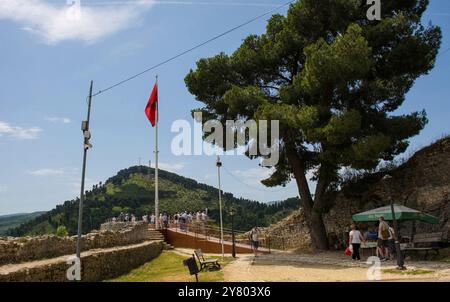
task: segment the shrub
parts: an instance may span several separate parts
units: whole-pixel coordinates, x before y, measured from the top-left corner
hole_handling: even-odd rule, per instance
[[[68,236],[68,232],[66,227],[64,226],[59,226],[56,231],[56,235],[60,237],[64,237]]]

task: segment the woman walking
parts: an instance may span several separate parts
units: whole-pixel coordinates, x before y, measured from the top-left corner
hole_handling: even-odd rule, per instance
[[[359,251],[360,251],[361,242],[365,242],[365,240],[361,233],[357,228],[356,224],[353,223],[351,227],[352,229],[349,234],[349,242],[352,246],[353,250],[352,255],[352,259],[355,260],[361,260]]]

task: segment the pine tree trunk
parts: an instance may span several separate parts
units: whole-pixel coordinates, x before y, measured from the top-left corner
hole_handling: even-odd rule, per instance
[[[324,223],[322,214],[319,213],[313,210],[311,214],[310,225],[310,231],[312,242],[314,247],[320,250],[327,250],[329,249],[328,242],[328,238],[326,230]]]
[[[290,163],[297,185],[301,201],[302,208],[304,212],[306,221],[310,230],[311,239],[314,247],[320,250],[328,250],[328,238],[325,226],[323,220],[323,216],[320,207],[321,203],[321,195],[316,197],[315,202],[313,201],[307,180],[304,165],[302,161],[295,152],[292,151],[287,153],[288,159]]]

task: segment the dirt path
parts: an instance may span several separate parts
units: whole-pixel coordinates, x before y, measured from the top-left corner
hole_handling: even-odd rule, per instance
[[[330,254],[308,255],[285,254],[279,254],[261,255],[256,258],[250,255],[242,255],[234,262],[224,268],[224,279],[229,282],[236,281],[246,281],[253,282],[260,281],[275,282],[279,281],[292,282],[331,281],[336,282],[350,281],[365,282],[369,281],[367,274],[370,266],[364,262],[353,262],[345,258]],[[428,266],[421,265],[416,267],[417,263],[409,263],[409,269],[425,269],[433,272],[421,275],[409,275],[385,273],[381,273],[381,281],[450,281],[450,264],[440,263],[427,263]],[[381,270],[395,267],[395,263],[383,263]]]
[[[365,279],[367,269],[357,268],[348,268],[336,266],[331,266],[316,264],[307,264],[284,260],[266,259],[262,260],[261,257],[255,259],[253,256],[242,256],[237,260],[224,268],[224,277],[225,281],[271,282],[275,282],[322,281],[355,281]]]

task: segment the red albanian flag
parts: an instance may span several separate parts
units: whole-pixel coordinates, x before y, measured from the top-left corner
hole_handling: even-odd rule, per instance
[[[156,125],[157,121],[157,111],[158,95],[158,91],[157,84],[155,84],[145,109],[145,113],[146,115],[153,127]]]

